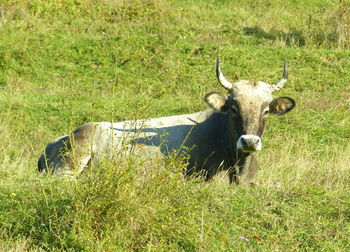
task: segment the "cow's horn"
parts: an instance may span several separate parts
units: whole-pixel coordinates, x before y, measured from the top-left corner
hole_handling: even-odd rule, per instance
[[[287,61],[285,61],[284,64],[284,70],[282,78],[275,84],[271,85],[272,91],[277,91],[283,88],[284,85],[287,81],[288,77],[288,70]]]
[[[219,57],[217,57],[216,64],[216,73],[219,83],[226,89],[230,91],[232,91],[233,87],[232,83],[231,83],[227,80],[226,79],[222,73],[220,68],[220,64]]]

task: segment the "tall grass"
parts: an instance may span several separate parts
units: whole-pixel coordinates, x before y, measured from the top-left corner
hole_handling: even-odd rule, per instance
[[[347,251],[349,231],[349,140],[350,135],[349,116],[349,5],[348,1],[171,1],[74,1],[68,0],[46,1],[23,1],[5,0],[0,3],[0,181],[0,250],[13,251],[68,250],[155,250],[215,251],[242,250],[310,250]],[[215,76],[215,59],[218,54],[221,58],[223,71],[229,80],[243,79],[262,80],[272,83],[280,77],[284,58],[289,60],[289,81],[279,95],[289,95],[297,100],[297,108],[286,116],[269,118],[262,151],[257,155],[261,168],[253,182],[256,186],[228,186],[225,177],[219,177],[212,183],[206,183],[199,179],[184,180],[181,172],[184,165],[177,159],[156,159],[143,163],[134,155],[112,160],[104,160],[97,169],[90,170],[74,181],[39,174],[35,172],[37,159],[45,145],[54,138],[68,133],[76,127],[88,121],[116,121],[187,113],[206,109],[202,97],[208,92],[219,89]]]

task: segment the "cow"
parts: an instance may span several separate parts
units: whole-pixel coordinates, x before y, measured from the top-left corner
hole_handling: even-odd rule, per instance
[[[185,157],[186,167],[184,173],[185,177],[200,174],[209,182],[219,171],[226,171],[228,175],[230,184],[239,182],[241,178],[248,181],[253,178],[259,167],[257,160],[254,153],[262,149],[262,136],[265,128],[268,115],[282,115],[292,110],[296,104],[292,98],[286,96],[273,99],[273,93],[283,88],[288,78],[287,62],[284,63],[284,69],[282,77],[277,83],[271,85],[262,81],[241,80],[231,83],[223,75],[218,57],[216,61],[216,72],[217,78],[222,87],[228,91],[228,95],[218,92],[211,92],[203,97],[209,108],[203,111],[195,113],[150,119],[118,122],[90,122],[79,127],[70,134],[56,139],[47,145],[38,162],[38,171],[42,172],[49,171],[53,173],[66,175],[79,174],[93,165],[97,167],[100,160],[106,158],[113,158],[113,154],[118,152],[126,146],[136,149],[144,149],[145,159],[154,155],[166,156],[176,151],[177,155]]]

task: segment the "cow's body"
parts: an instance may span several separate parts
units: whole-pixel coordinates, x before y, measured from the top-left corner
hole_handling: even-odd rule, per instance
[[[206,176],[209,180],[220,170],[225,170],[232,169],[239,163],[239,159],[237,149],[231,139],[227,124],[229,117],[227,114],[219,113],[209,109],[197,113],[157,118],[145,120],[119,122],[115,123],[106,122],[88,123],[81,126],[74,131],[71,137],[67,135],[59,138],[48,144],[45,150],[45,154],[39,160],[39,169],[40,171],[50,167],[54,173],[61,174],[70,174],[74,172],[80,173],[86,167],[93,163],[96,165],[100,159],[106,158],[110,158],[122,151],[128,153],[132,147],[134,153],[142,152],[143,158],[153,158],[156,156],[167,155],[175,151],[177,156],[184,158],[188,164],[186,174],[190,175],[195,172],[206,171]],[[241,157],[241,160],[247,161],[239,164],[243,167],[243,163],[250,162]],[[74,149],[74,158],[72,155],[72,145]],[[257,164],[255,164],[253,169],[257,171]],[[62,155],[57,155],[59,150]],[[70,139],[74,139],[72,144]],[[229,149],[224,147],[229,145]],[[145,157],[145,155],[150,155],[150,157]],[[143,152],[146,148],[147,152]]]
[[[142,154],[143,158],[166,155],[173,153],[183,158],[187,164],[186,176],[195,173],[203,173],[208,181],[220,170],[229,170],[230,182],[238,182],[237,178],[245,175],[249,179],[253,177],[258,167],[257,161],[252,153],[261,149],[261,137],[263,133],[267,116],[266,111],[276,114],[284,114],[293,108],[295,104],[291,98],[284,97],[273,100],[272,95],[273,91],[281,86],[271,86],[263,82],[240,81],[233,84],[229,83],[222,75],[218,63],[217,72],[220,83],[232,94],[228,96],[214,92],[207,95],[205,99],[211,108],[202,112],[145,120],[129,121],[114,123],[107,122],[87,123],[76,129],[71,136],[63,136],[48,144],[38,163],[39,171],[51,170],[55,173],[62,174],[79,173],[92,164],[97,165],[102,158],[112,158],[118,153],[127,152],[131,149]],[[286,77],[286,68],[284,76]]]

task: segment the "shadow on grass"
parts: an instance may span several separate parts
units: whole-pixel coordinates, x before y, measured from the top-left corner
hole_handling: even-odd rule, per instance
[[[267,32],[261,28],[257,26],[253,27],[244,27],[242,32],[246,35],[255,37],[259,40],[271,40],[269,41],[281,40],[285,41],[287,46],[294,46],[301,47],[305,45],[305,39],[301,31],[292,30],[292,31],[287,33],[279,31],[271,32]]]

